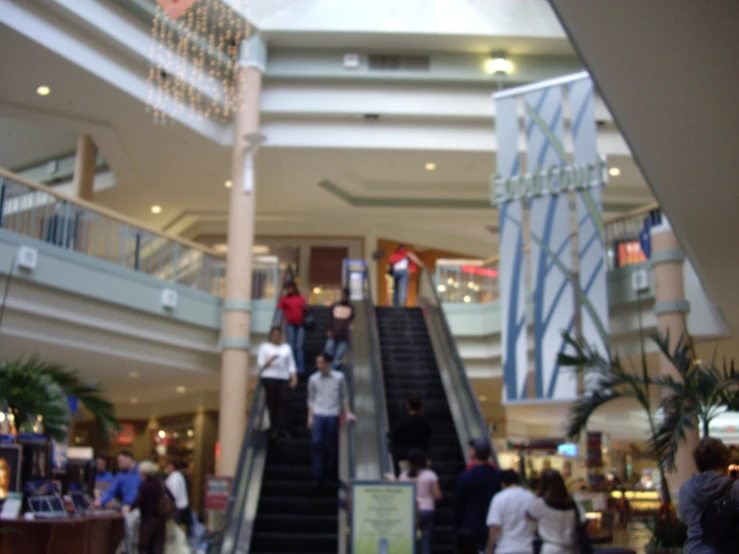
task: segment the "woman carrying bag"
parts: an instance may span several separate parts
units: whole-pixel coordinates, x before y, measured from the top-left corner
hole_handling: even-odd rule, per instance
[[[285,322],[285,329],[287,341],[292,349],[296,367],[297,373],[301,374],[305,372],[304,355],[304,344],[306,327],[310,327],[312,318],[308,312],[308,306],[305,299],[300,293],[295,282],[289,282],[285,287],[285,291],[278,303],[278,309],[282,310]]]

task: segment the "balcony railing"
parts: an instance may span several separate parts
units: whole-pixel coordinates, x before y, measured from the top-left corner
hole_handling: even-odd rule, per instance
[[[479,304],[493,302],[499,300],[499,277],[498,273],[499,255],[488,259],[440,259],[436,261],[435,282],[441,301],[445,303],[458,303]],[[658,204],[651,204],[628,213],[610,219],[605,222],[605,236],[609,269],[617,267],[646,262],[646,257],[641,248],[640,235],[652,224],[659,220],[660,210]],[[527,282],[530,278],[530,260],[527,247],[524,258],[524,278]]]
[[[223,295],[225,287],[225,259],[222,253],[192,241],[152,228],[90,202],[68,196],[42,185],[29,181],[0,168],[0,228],[38,240],[62,249],[74,251],[170,282],[219,296]],[[261,257],[254,260],[252,293],[254,299],[271,299],[277,297],[279,273],[277,257]]]

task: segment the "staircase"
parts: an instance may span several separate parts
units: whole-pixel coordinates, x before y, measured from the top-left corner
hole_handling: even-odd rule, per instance
[[[436,507],[433,547],[434,554],[446,554],[454,552],[454,541],[452,503],[457,476],[464,470],[465,462],[437,365],[421,308],[378,308],[376,310],[378,322],[389,424],[391,429],[407,412],[406,401],[411,394],[418,395],[423,401],[424,411],[431,421],[432,429],[431,449],[429,454],[433,470],[438,474],[444,498]]]
[[[312,476],[311,436],[307,426],[307,382],[309,375],[315,371],[315,360],[318,354],[323,351],[326,339],[328,308],[311,308],[317,324],[314,330],[306,333],[305,348],[306,375],[300,376],[298,385],[291,398],[291,439],[273,442],[269,445],[250,553],[255,554],[310,553],[333,554],[337,551],[338,539],[338,487],[327,488],[324,495],[317,497]]]

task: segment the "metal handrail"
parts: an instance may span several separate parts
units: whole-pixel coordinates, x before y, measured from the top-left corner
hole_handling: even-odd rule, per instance
[[[442,344],[438,344],[442,349],[442,354],[448,361],[447,367],[451,369],[450,377],[454,380],[455,401],[459,399],[461,407],[467,407],[466,410],[461,410],[461,415],[465,420],[464,424],[471,438],[489,441],[493,458],[497,464],[497,456],[492,442],[489,435],[487,422],[478,402],[447,321],[441,306],[441,301],[430,272],[426,267],[421,270],[421,277],[429,290],[430,298],[422,294],[418,294],[418,300],[422,305],[435,319],[440,332]],[[430,334],[434,330],[429,329]],[[471,406],[472,413],[469,412]]]
[[[363,279],[363,294],[369,320],[370,346],[370,353],[372,361],[373,381],[373,389],[375,401],[376,419],[378,426],[378,448],[381,476],[393,472],[393,463],[389,445],[389,429],[388,414],[385,396],[386,392],[382,362],[377,317],[373,300],[369,273],[365,268]]]
[[[259,379],[253,396],[238,462],[236,472],[229,496],[225,519],[226,525],[220,538],[216,552],[220,554],[235,554],[244,521],[244,512],[246,505],[248,488],[253,484],[252,480],[257,442],[266,412],[265,396],[261,379]],[[281,327],[284,322],[284,315],[281,309],[276,308],[272,319],[272,327]],[[283,286],[295,279],[292,267],[288,265],[283,278]],[[233,526],[233,531],[229,532],[229,526]]]

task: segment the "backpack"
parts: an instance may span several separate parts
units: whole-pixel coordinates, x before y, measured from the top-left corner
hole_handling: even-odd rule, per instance
[[[177,514],[177,509],[173,497],[165,485],[162,485],[162,490],[159,497],[157,509],[159,516],[169,520]]]
[[[735,552],[739,541],[739,512],[736,505],[737,500],[732,493],[734,481],[730,479],[716,497],[710,501],[701,515],[702,542],[720,552]]]

